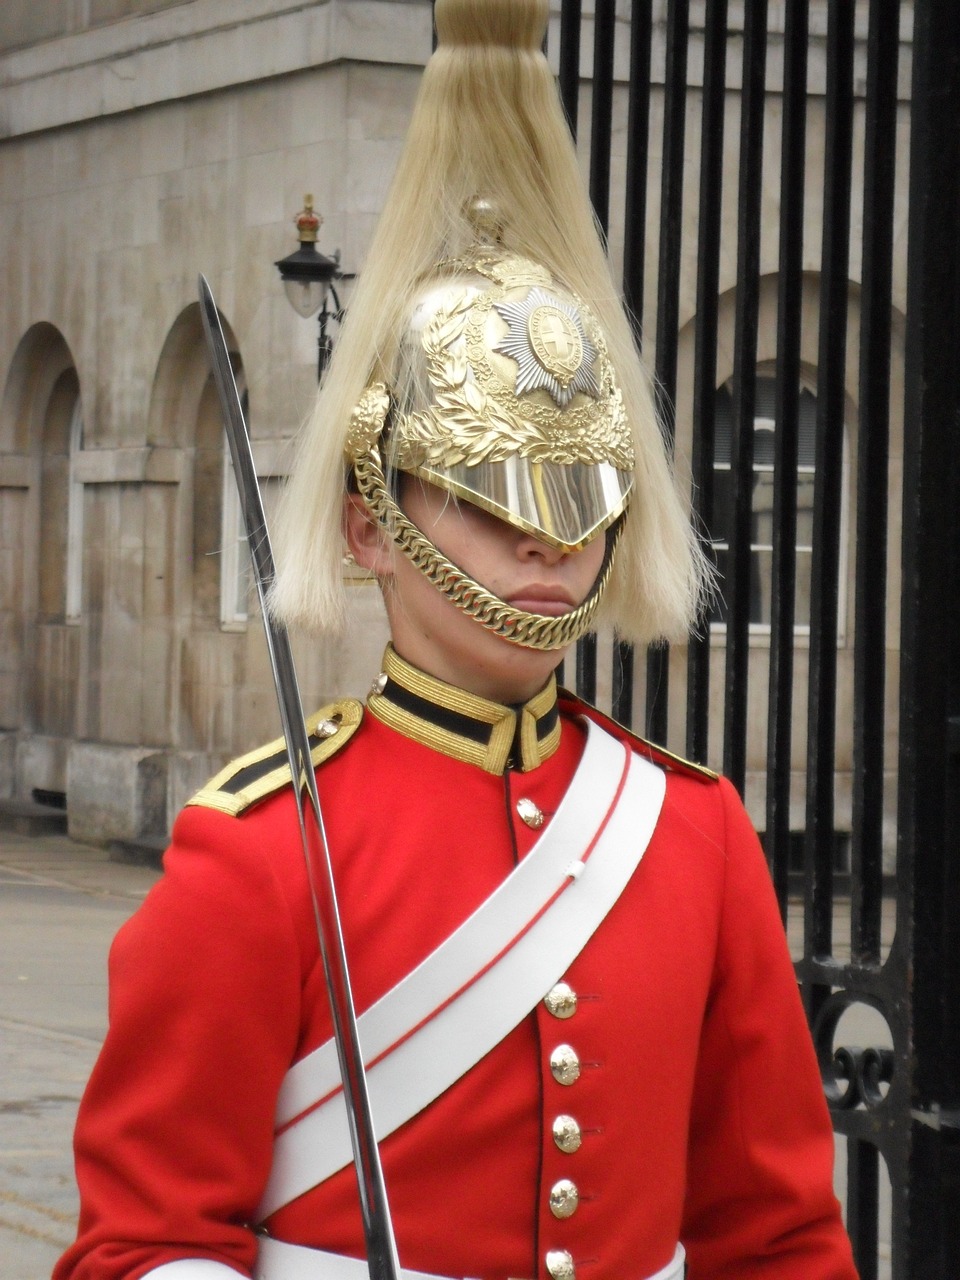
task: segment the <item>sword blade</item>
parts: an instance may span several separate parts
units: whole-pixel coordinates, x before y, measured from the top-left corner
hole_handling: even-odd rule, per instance
[[[399,1261],[372,1118],[330,856],[288,631],[269,612],[265,600],[276,571],[248,431],[217,307],[205,277],[199,276],[201,315],[237,483],[264,624],[290,767],[310,891],[331,1010],[357,1176],[371,1280],[398,1280]]]

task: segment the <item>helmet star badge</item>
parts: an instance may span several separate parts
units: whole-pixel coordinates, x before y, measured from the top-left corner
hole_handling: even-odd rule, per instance
[[[548,392],[559,408],[564,409],[579,391],[598,399],[600,391],[595,374],[596,348],[585,332],[577,309],[539,286],[531,289],[522,301],[495,303],[496,310],[509,326],[508,334],[494,350],[513,359],[518,365],[515,393],[519,395],[542,388]]]

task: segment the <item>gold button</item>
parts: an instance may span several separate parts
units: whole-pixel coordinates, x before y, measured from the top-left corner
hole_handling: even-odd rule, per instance
[[[569,1179],[561,1179],[552,1186],[549,1195],[549,1204],[551,1212],[557,1219],[565,1219],[570,1217],[577,1211],[579,1204],[579,1192],[576,1184]]]
[[[572,1256],[567,1250],[549,1250],[545,1256],[545,1263],[548,1274],[555,1280],[574,1280],[575,1274],[575,1269]]]
[[[558,982],[544,998],[544,1003],[548,1011],[555,1017],[562,1020],[572,1017],[577,1009],[577,995],[566,982]]]
[[[570,1154],[574,1153],[580,1148],[582,1141],[582,1132],[578,1123],[571,1115],[561,1114],[554,1119],[552,1127],[554,1142],[561,1152]]]
[[[544,826],[545,816],[533,800],[525,797],[518,800],[516,807],[518,815],[525,824],[532,829],[538,829]]]
[[[568,1044],[561,1044],[554,1049],[550,1056],[550,1069],[555,1080],[562,1085],[572,1085],[580,1076],[580,1061],[574,1049]]]

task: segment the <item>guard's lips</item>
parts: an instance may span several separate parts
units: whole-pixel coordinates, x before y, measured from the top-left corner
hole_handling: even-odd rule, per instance
[[[522,611],[550,616],[560,616],[576,608],[576,603],[563,587],[534,584],[517,590],[508,597],[507,602],[513,607]]]

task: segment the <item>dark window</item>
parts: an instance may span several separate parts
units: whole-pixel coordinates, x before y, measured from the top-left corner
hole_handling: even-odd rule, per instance
[[[776,381],[772,376],[758,376],[756,384],[751,540],[750,623],[761,627],[770,625],[773,534],[773,505]],[[797,487],[796,586],[795,625],[801,628],[809,627],[815,450],[816,399],[807,389],[799,389],[799,443]],[[731,468],[734,406],[731,388],[727,383],[716,392],[716,402],[713,511],[709,526],[720,578],[719,589],[711,614],[711,623],[725,624],[727,606],[722,592],[729,558],[729,540],[733,525],[733,501]]]

